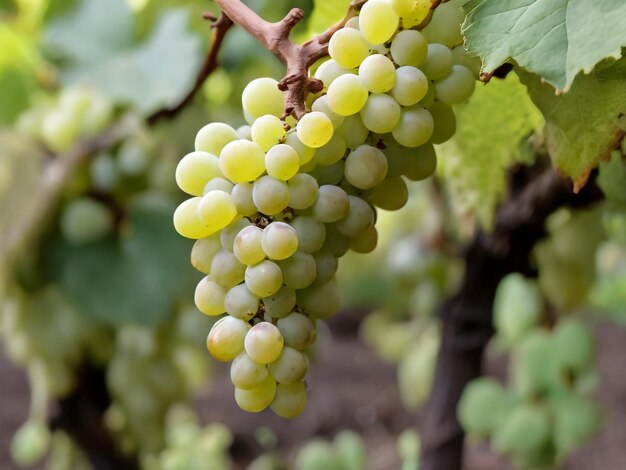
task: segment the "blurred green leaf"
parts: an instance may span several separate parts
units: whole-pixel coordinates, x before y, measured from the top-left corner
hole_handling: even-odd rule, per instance
[[[314,0],[314,8],[308,24],[309,36],[319,34],[342,18],[346,12],[350,4],[350,0]]]
[[[88,245],[73,246],[58,237],[44,251],[46,268],[51,279],[59,283],[61,289],[83,314],[109,324],[118,325],[131,322],[153,325],[165,319],[172,309],[177,298],[181,295],[187,295],[194,278],[188,259],[190,248],[189,243],[176,234],[172,227],[171,219],[173,208],[137,207],[130,212],[131,231],[129,235],[118,240],[112,238]]]

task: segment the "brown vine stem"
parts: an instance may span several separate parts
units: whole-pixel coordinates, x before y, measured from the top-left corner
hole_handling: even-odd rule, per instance
[[[247,31],[264,47],[271,52],[286,65],[286,72],[284,77],[279,83],[279,88],[285,92],[285,105],[283,117],[291,115],[298,119],[306,113],[305,100],[307,92],[321,92],[322,84],[319,80],[309,77],[309,68],[319,59],[328,54],[328,43],[332,34],[345,25],[348,20],[354,16],[366,0],[357,0],[353,1],[344,17],[321,34],[300,45],[292,41],[289,36],[294,26],[304,18],[304,12],[297,8],[290,10],[284,18],[278,22],[271,23],[263,19],[239,0],[215,0],[222,10],[233,22]]]

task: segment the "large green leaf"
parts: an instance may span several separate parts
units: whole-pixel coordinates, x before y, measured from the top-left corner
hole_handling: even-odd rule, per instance
[[[130,211],[130,225],[127,235],[119,239],[113,238],[82,246],[72,246],[59,237],[44,248],[46,268],[50,277],[59,284],[61,289],[82,314],[112,325],[134,322],[145,324],[155,324],[167,317],[180,295],[192,295],[189,291],[195,277],[188,261],[190,244],[173,231],[171,216],[174,208],[142,206]]]
[[[611,150],[615,147],[623,133],[619,121],[620,115],[626,114],[626,58],[609,64],[601,64],[590,75],[579,75],[567,95],[556,96],[553,89],[542,82],[536,75],[520,71],[521,80],[527,87],[533,101],[543,114],[546,122],[545,131],[548,147],[553,161],[559,171],[574,180],[575,185],[578,189],[584,185],[589,173],[600,161],[609,157]]]
[[[539,75],[558,89],[567,91],[577,75],[581,70],[589,74],[598,62],[607,57],[621,58],[621,47],[626,46],[626,38],[624,22],[626,18],[626,2],[622,0],[464,0],[464,7],[468,13],[464,26],[464,32],[469,50],[483,59],[485,72],[490,72],[510,58],[530,71]]]
[[[474,94],[468,102],[454,107],[457,118],[457,131],[453,139],[440,148],[442,156],[439,160],[447,184],[451,191],[455,205],[461,212],[470,212],[476,215],[484,226],[490,226],[495,206],[502,198],[505,188],[505,172],[510,165],[522,157],[519,147],[521,142],[534,130],[539,130],[543,121],[539,112],[530,99],[525,88],[515,74],[509,74],[505,80],[492,80],[488,85],[478,86]]]

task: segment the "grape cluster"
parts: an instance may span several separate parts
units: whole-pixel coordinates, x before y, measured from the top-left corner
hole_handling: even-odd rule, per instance
[[[467,56],[450,48],[461,44],[459,6],[442,10],[422,33],[416,28],[429,11],[407,1],[369,0],[356,17],[329,39],[329,60],[321,64],[314,75],[323,83],[323,92],[307,97],[309,110],[297,123],[291,118],[281,120],[285,99],[275,79],[259,77],[248,84],[242,94],[243,112],[249,124],[236,130],[225,123],[209,123],[196,134],[195,151],[181,159],[176,171],[178,186],[192,197],[176,208],[173,225],[182,236],[197,240],[191,254],[191,263],[205,275],[195,290],[195,303],[205,315],[229,314],[215,323],[208,336],[207,347],[216,360],[232,361],[231,374],[237,404],[243,409],[255,413],[269,406],[280,417],[295,417],[306,405],[305,377],[309,363],[306,352],[316,338],[316,322],[332,316],[341,305],[335,276],[339,259],[350,249],[363,254],[377,247],[376,208],[395,211],[407,204],[408,190],[404,177],[417,181],[434,173],[436,161],[433,145],[451,138],[456,126],[451,105],[469,98],[475,86],[475,74],[465,66]],[[453,38],[445,28],[452,23]]]

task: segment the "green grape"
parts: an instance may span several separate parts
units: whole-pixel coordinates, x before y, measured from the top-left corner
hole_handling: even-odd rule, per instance
[[[422,31],[423,35],[429,43],[441,43],[451,48],[463,43],[463,37],[461,33],[461,25],[465,18],[465,14],[458,1],[454,0],[439,5],[434,10],[430,22]]]
[[[272,377],[268,375],[258,386],[248,390],[244,390],[239,388],[235,388],[235,399],[238,406],[242,409],[249,412],[259,412],[268,407],[275,397],[276,391],[276,383]]]
[[[320,439],[313,439],[306,443],[300,450],[297,457],[295,467],[296,470],[346,470],[341,462],[335,454],[331,446],[326,442]]]
[[[94,136],[104,131],[106,127],[111,121],[113,114],[113,107],[109,101],[99,96],[93,95],[90,105],[85,109],[83,114],[79,119],[81,129],[80,133],[89,136]]]
[[[338,65],[347,69],[355,68],[369,55],[369,45],[367,40],[359,30],[348,28],[342,28],[337,31],[331,36],[328,47],[328,51],[330,56]]]
[[[482,64],[480,58],[475,56],[470,56],[463,45],[452,48],[453,63],[458,65],[462,65],[468,68],[472,73],[475,78],[478,79],[480,75]]]
[[[195,139],[195,151],[207,153],[217,156],[219,156],[226,145],[231,142],[240,139],[240,137],[236,131],[230,126],[224,123],[215,122],[206,125],[199,130]]]
[[[226,294],[226,289],[222,286],[208,277],[204,277],[198,284],[195,290],[194,301],[199,310],[206,315],[213,316],[218,316],[225,312],[224,302]]]
[[[191,251],[191,263],[193,267],[204,274],[208,274],[211,269],[211,265],[213,258],[218,251],[222,248],[219,235],[213,234],[211,236],[197,240],[194,244]]]
[[[253,181],[265,172],[265,154],[261,147],[256,143],[245,140],[236,140],[229,143],[225,146],[220,154],[219,162],[221,170],[226,177],[234,183],[249,181]]]
[[[428,79],[424,73],[418,68],[410,66],[401,66],[396,71],[396,84],[390,92],[394,99],[402,106],[411,106],[417,103],[425,97],[428,91],[429,83]]]
[[[244,110],[251,118],[256,119],[261,116],[269,114],[278,117],[282,116],[284,105],[284,94],[278,87],[278,82],[272,78],[265,77],[252,80],[244,89],[242,95],[242,105]]]
[[[215,190],[209,192],[202,197],[198,205],[198,214],[201,222],[213,233],[219,231],[227,226],[238,216],[236,208],[229,194],[219,190]]]
[[[345,467],[345,470],[359,470],[367,468],[366,459],[366,454],[363,442],[359,434],[353,431],[348,430],[344,430],[335,435],[333,442],[337,455]]]
[[[301,414],[306,407],[307,401],[306,389],[303,383],[296,383],[292,384],[277,384],[275,397],[269,407],[279,416],[283,418],[294,418]]]
[[[359,20],[358,16],[354,16],[347,21],[346,22],[344,26],[346,28],[359,29]]]
[[[410,181],[419,181],[429,177],[435,172],[437,163],[436,153],[432,144],[428,143],[410,150],[406,151],[411,153],[407,157],[410,161],[410,165],[405,175]]]
[[[283,348],[284,340],[278,328],[270,322],[260,322],[253,326],[246,335],[244,343],[246,352],[250,357],[254,361],[261,364],[268,364],[276,360],[279,356]]]
[[[396,82],[396,70],[392,61],[384,55],[380,54],[374,54],[365,58],[360,65],[358,71],[358,76],[370,92],[375,93],[383,93],[387,92],[393,88]]]
[[[282,318],[290,314],[296,304],[296,295],[294,290],[287,286],[283,286],[275,293],[262,299],[264,307],[265,313],[274,319],[278,318]]]
[[[400,120],[401,112],[400,106],[394,98],[386,94],[371,94],[368,99],[366,104],[360,112],[361,119],[368,130],[381,134],[391,132],[396,126]]]
[[[311,216],[297,216],[292,220],[291,225],[297,234],[298,242],[298,248],[301,252],[312,254],[320,250],[324,243],[326,236],[326,229],[325,224],[321,223]]]
[[[254,203],[258,210],[264,214],[269,215],[274,215],[283,211],[289,205],[289,190],[287,184],[283,181],[279,180],[266,174],[254,182],[252,194]]]
[[[491,378],[483,377],[471,381],[464,390],[459,403],[457,412],[459,421],[465,430],[472,435],[483,436],[487,436],[497,431],[510,406],[509,399],[502,385]]]
[[[220,169],[219,159],[215,155],[200,151],[195,151],[184,156],[177,165],[175,176],[177,184],[181,190],[193,196],[202,196],[207,183],[214,178],[221,177],[222,173]]]
[[[587,326],[583,323],[574,319],[567,319],[559,323],[553,335],[553,339],[555,348],[555,358],[558,366],[578,373],[582,372],[591,365],[593,358],[594,343],[592,335]]]
[[[391,0],[391,3],[398,14],[402,19],[402,24],[404,28],[410,28],[413,26],[418,25],[427,17],[430,12],[432,4],[431,0]]]
[[[343,234],[349,237],[353,237],[358,235],[374,225],[375,219],[375,213],[371,206],[365,201],[357,196],[348,196],[350,205],[348,213],[345,218],[344,218],[336,224],[337,229]]]
[[[327,250],[335,256],[339,258],[343,256],[347,252],[350,247],[350,239],[344,235],[340,233],[334,225],[329,225],[331,226],[327,226],[326,237],[324,244],[323,249]]]
[[[277,383],[282,384],[289,384],[301,382],[305,378],[308,367],[308,359],[304,354],[290,347],[283,347],[279,357],[274,361],[268,364],[268,370]]]
[[[281,270],[284,284],[293,289],[302,289],[310,285],[315,281],[316,275],[316,266],[315,261],[312,255],[298,251],[296,251],[291,257],[278,262]]]
[[[265,159],[265,164],[268,175],[274,178],[285,181],[290,179],[297,174],[300,166],[300,159],[298,153],[291,146],[284,144],[280,144],[272,147],[267,153]]]
[[[29,467],[34,465],[43,459],[49,451],[50,446],[51,432],[43,421],[33,418],[22,424],[12,439],[10,448],[11,456],[16,463],[23,467]]]
[[[421,32],[407,29],[399,32],[394,38],[391,44],[390,51],[394,62],[400,66],[412,66],[417,67],[426,59],[428,51],[428,43]]]
[[[557,384],[558,374],[555,357],[555,346],[550,335],[541,330],[537,330],[530,333],[523,339],[516,351],[517,355],[515,359],[515,367],[513,371],[513,382],[518,390],[524,395],[528,396],[554,389]]]
[[[289,225],[283,222],[276,221],[271,223],[263,230],[263,234],[261,242],[262,249],[269,259],[278,260],[282,260],[288,258],[294,254],[298,248],[298,236],[295,230]]]
[[[227,316],[218,320],[212,327],[207,338],[207,348],[209,352],[216,360],[226,362],[234,360],[240,354],[244,351],[244,339],[251,328],[249,324],[241,320],[231,316]]]
[[[377,245],[378,239],[378,235],[377,231],[375,227],[370,227],[370,228],[353,238],[349,242],[349,247],[353,252],[364,254],[369,253],[375,249]]]
[[[344,156],[347,148],[345,141],[341,135],[334,134],[330,140],[323,146],[317,149],[314,160],[318,165],[329,166],[334,164],[341,160]]]
[[[271,295],[279,290],[283,282],[283,274],[280,267],[275,263],[269,260],[265,260],[253,265],[247,267],[245,273],[245,283],[249,290],[260,297],[266,297]]]
[[[240,231],[235,238],[233,246],[233,250],[234,254],[240,262],[248,266],[256,264],[263,260],[265,258],[265,254],[262,248],[261,242],[263,234],[263,230],[257,226],[251,225]]]
[[[277,117],[269,114],[258,117],[251,126],[251,134],[252,140],[261,147],[263,151],[267,151],[275,145],[280,143],[286,134],[283,122]]]
[[[45,116],[42,123],[42,138],[45,144],[54,152],[61,153],[69,150],[72,146],[79,136],[79,129],[77,126],[78,122],[72,120],[67,118],[62,111],[53,111]]]
[[[220,231],[220,241],[223,249],[233,252],[234,250],[234,245],[236,236],[244,229],[250,226],[251,224],[249,220],[245,218],[237,218],[230,224]]]
[[[428,45],[428,55],[421,68],[422,70],[430,80],[438,80],[447,76],[452,71],[452,54],[451,49],[442,44],[433,43]]]
[[[293,209],[300,210],[306,209],[312,206],[317,198],[319,187],[318,183],[314,177],[305,173],[298,173],[287,182],[289,193],[289,204]]]
[[[119,148],[117,162],[119,171],[123,174],[132,177],[136,177],[146,172],[150,162],[150,155],[141,143],[134,139],[125,141]]]
[[[349,200],[345,191],[337,186],[329,185],[322,185],[319,189],[317,199],[313,206],[313,214],[318,221],[325,223],[331,223],[339,220],[346,216],[349,210]]]
[[[345,177],[348,182],[359,189],[369,189],[381,183],[384,179],[387,173],[387,161],[383,152],[375,147],[368,145],[362,145],[352,151],[345,160]],[[321,191],[318,197],[318,202],[321,195]],[[326,223],[326,220],[320,220]],[[317,201],[315,207],[317,207]]]
[[[316,263],[316,282],[321,283],[328,281],[336,274],[338,267],[338,260],[330,251],[324,250],[320,250],[313,255]]]
[[[81,197],[70,202],[62,211],[60,215],[60,229],[63,236],[67,241],[73,244],[79,245],[96,241],[102,238],[112,231],[114,222],[112,212],[102,203],[86,197]]]
[[[101,154],[94,158],[89,168],[91,180],[93,185],[96,189],[107,191],[113,190],[118,183],[120,178],[119,172],[114,159],[108,154]]]
[[[251,126],[246,124],[247,125],[243,125],[236,129],[237,134],[241,139],[252,140],[252,130]]]
[[[360,77],[356,75],[347,74],[339,77],[329,86],[327,94],[328,98],[328,105],[333,112],[343,116],[347,116],[358,113],[363,107],[367,101],[368,95],[368,90]]]
[[[554,441],[559,455],[565,456],[571,453],[574,449],[582,444],[596,432],[600,424],[601,418],[600,413],[597,406],[585,399],[572,395],[559,396],[553,403],[554,423]]]
[[[542,309],[542,301],[537,285],[533,281],[525,279],[522,275],[516,273],[506,276],[499,284],[495,296],[493,309],[494,325],[499,336],[509,345],[517,343],[530,331],[537,326]]]
[[[435,88],[437,99],[444,103],[449,105],[461,103],[470,97],[474,90],[476,81],[471,71],[467,68],[461,65],[453,65],[451,73],[447,76],[435,82]]]
[[[239,182],[233,188],[231,194],[231,198],[239,214],[246,217],[250,216],[256,213],[257,209],[254,203],[252,195],[253,191],[253,187],[252,183],[246,182]]]
[[[327,166],[321,165],[311,170],[311,174],[316,180],[319,185],[339,185],[344,180],[345,162],[343,159],[334,164]]]
[[[524,456],[539,452],[543,446],[547,443],[550,437],[550,423],[548,415],[544,409],[536,405],[523,403],[514,407],[504,418],[492,440],[493,446],[498,452],[520,456]]]
[[[297,292],[297,303],[306,313],[320,319],[325,319],[333,315],[339,310],[340,304],[340,292],[337,283],[334,278],[320,285],[317,284]]]
[[[313,111],[306,114],[298,121],[296,128],[296,133],[299,140],[305,145],[312,148],[317,148],[322,146],[329,141],[333,134],[333,124],[329,117],[323,113],[318,111]]]
[[[298,136],[296,132],[291,132],[286,135],[285,143],[294,149],[298,154],[300,161],[301,166],[306,164],[310,162],[313,158],[315,154],[315,149],[309,147],[302,143]]]
[[[234,185],[229,181],[224,178],[217,177],[210,180],[205,186],[203,191],[203,195],[213,190],[218,190],[226,193],[231,194]]]
[[[393,211],[398,210],[405,206],[408,201],[409,194],[407,186],[402,177],[397,176],[395,177],[385,179],[381,184],[374,188],[367,198],[369,202],[382,209],[389,211]]]
[[[369,135],[369,131],[363,123],[359,115],[346,116],[344,121],[337,131],[338,134],[342,135],[347,147],[351,149],[355,148],[364,143]]]
[[[304,350],[310,346],[315,340],[317,335],[314,324],[305,316],[299,313],[294,312],[278,320],[277,326],[284,339],[284,344],[289,347],[299,350]]]
[[[370,44],[377,45],[387,42],[397,30],[399,23],[399,17],[389,0],[371,0],[362,6],[359,16],[359,28],[365,38]]]
[[[224,249],[223,249],[216,253],[212,261],[210,273],[211,279],[224,287],[229,288],[234,286],[243,281],[246,268],[244,264],[240,263],[232,252]]]
[[[434,129],[430,140],[434,144],[440,144],[450,139],[456,133],[456,119],[453,111],[451,107],[443,103],[436,102],[428,108],[434,122]]]
[[[433,82],[429,82],[428,91],[427,89],[426,95],[417,103],[421,106],[428,109],[435,103],[436,98],[436,94],[434,84]]]
[[[229,289],[224,298],[224,307],[227,313],[232,316],[245,321],[251,320],[257,313],[259,309],[259,297],[251,292],[249,290],[245,284],[239,284]]]
[[[327,95],[322,95],[313,102],[311,106],[311,111],[321,112],[327,116],[331,121],[334,129],[337,129],[342,123],[345,118],[342,116],[333,112],[328,105],[328,99]]]
[[[322,81],[326,90],[334,80],[340,76],[349,73],[353,73],[353,70],[345,68],[340,65],[334,60],[330,59],[320,65],[316,71],[314,77]]]
[[[231,381],[236,388],[244,390],[249,390],[257,387],[267,379],[268,373],[267,365],[256,363],[244,352],[235,358],[232,363],[230,369],[230,377]]]

